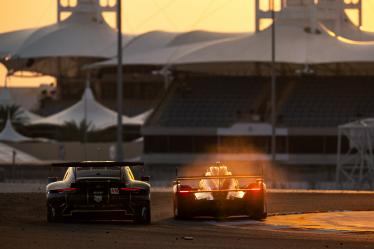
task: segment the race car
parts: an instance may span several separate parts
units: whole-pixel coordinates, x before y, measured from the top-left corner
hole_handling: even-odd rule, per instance
[[[136,223],[147,224],[151,224],[151,201],[150,190],[149,177],[142,177],[141,181],[136,180],[129,166],[134,166],[143,165],[140,163],[103,161],[86,161],[80,162],[53,164],[52,167],[67,167],[66,173],[61,181],[55,181],[50,183],[46,186],[47,208],[47,222],[53,222],[60,221],[67,216],[86,216],[94,218],[99,217],[105,217],[111,219],[133,219]]]
[[[174,215],[175,219],[186,219],[198,216],[224,217],[231,216],[239,216],[244,215],[257,220],[265,219],[267,217],[266,186],[262,176],[238,175],[233,175],[224,164],[217,162],[214,166],[210,166],[204,175],[205,176],[177,177],[173,184],[173,189]]]

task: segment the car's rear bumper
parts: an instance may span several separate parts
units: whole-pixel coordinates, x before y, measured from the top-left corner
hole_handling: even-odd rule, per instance
[[[189,214],[193,216],[193,215],[200,216],[207,216],[214,215],[212,216],[223,215],[227,216],[238,215],[244,215],[248,214],[248,209],[250,207],[247,201],[241,200],[193,200],[184,202],[184,205],[188,206]]]
[[[55,193],[53,194],[48,194],[47,201],[47,205],[56,210],[60,214],[65,216],[70,215],[87,213],[88,214],[98,214],[109,213],[124,216],[133,215],[137,207],[145,205],[149,203],[149,197],[142,195],[140,196],[118,195],[114,197],[111,196],[107,198],[101,197],[96,199],[96,201],[90,196],[79,194]]]
[[[175,195],[176,204],[181,208],[182,207],[186,213],[190,216],[230,216],[249,215],[255,210],[264,205],[264,193],[259,193],[255,195],[251,194],[247,194],[242,198],[236,198],[230,199],[222,198],[218,198],[211,200],[204,199],[200,200],[196,199],[193,194],[183,195]]]

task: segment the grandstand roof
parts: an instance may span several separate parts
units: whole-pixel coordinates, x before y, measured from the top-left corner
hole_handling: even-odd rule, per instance
[[[372,32],[365,31],[356,26],[346,17],[341,19],[343,19],[341,23],[339,30],[336,29],[334,23],[330,21],[324,21],[323,24],[330,30],[342,37],[355,41],[360,41],[364,43],[367,41],[372,42],[370,41],[374,41],[374,33]]]
[[[335,5],[338,12],[337,15],[337,22],[330,20],[324,20],[323,23],[325,25],[331,30],[338,35],[345,38],[357,41],[374,41],[374,33],[363,30],[361,25],[361,27],[356,26],[352,21],[352,19],[347,16],[347,10],[355,10],[356,21],[360,26],[362,21],[362,14],[363,12],[362,7],[362,3],[359,1],[351,1],[351,4],[347,1],[344,2],[327,0],[320,0],[319,4],[320,6],[328,6],[330,1],[330,7],[331,3]],[[327,11],[330,9],[327,7]]]
[[[195,65],[209,64],[261,62],[268,63],[271,59],[271,28],[257,33],[226,34],[201,31],[194,31],[176,35],[169,35],[170,42],[160,43],[148,50],[144,51],[137,49],[137,42],[145,43],[148,38],[150,43],[158,37],[149,33],[144,34],[132,40],[125,49],[123,60],[123,65],[173,65],[177,64],[200,70],[205,70]],[[277,63],[302,64],[361,63],[373,62],[374,48],[374,42],[362,42],[345,40],[335,34],[330,28],[332,22],[315,22],[315,31],[311,26],[311,14],[305,9],[286,8],[277,14],[276,39],[276,59]],[[117,60],[113,59],[87,66],[87,68],[113,67],[117,64]],[[341,26],[343,30],[353,30],[359,35],[359,29],[348,20],[345,25]]]
[[[0,44],[1,42],[0,51],[0,58],[9,57],[14,54],[15,54],[25,40],[33,33],[38,29],[34,28],[32,29],[26,29],[15,31],[0,34]]]
[[[222,40],[222,39],[235,37],[239,35],[241,35],[241,33],[229,33],[215,32],[200,30],[194,30],[196,31],[191,31],[183,33],[180,34],[173,39],[168,45],[169,46],[178,46],[190,44],[195,43],[213,41]]]
[[[76,76],[82,64],[90,64],[87,68],[111,67],[117,64],[116,59],[95,63],[99,58],[106,59],[113,58],[116,51],[116,31],[105,22],[95,1],[85,0],[79,0],[70,17],[59,23],[36,29],[30,29],[0,34],[0,61],[12,70],[27,70],[56,76],[60,70],[63,75]],[[254,34],[236,34],[199,31],[192,31],[184,33],[174,33],[158,31],[149,32],[139,35],[132,39],[128,36],[124,36],[123,65],[154,65],[183,64],[214,63],[249,62],[270,62],[270,50],[271,31],[267,30]],[[276,56],[277,62],[284,63],[307,64],[358,62],[372,62],[374,46],[367,44],[351,44],[345,43],[331,36],[337,25],[331,19],[321,19],[317,25],[322,34],[307,33],[304,29],[317,21],[313,17],[316,11],[330,13],[328,8],[323,6],[321,1],[314,11],[311,5],[316,6],[313,1],[307,1],[310,6],[303,2],[295,1],[291,4],[290,0],[289,6],[277,13]],[[363,32],[352,24],[346,17],[345,13],[340,13],[341,22],[339,36],[345,36],[358,40],[367,40],[372,37],[370,33]],[[325,6],[332,6],[330,1],[324,1],[329,3]]]
[[[277,12],[276,11],[277,23],[290,24],[305,27],[315,27],[320,22],[337,35],[353,41],[361,42],[374,41],[374,33],[364,31],[362,28],[362,3],[359,1],[353,1],[319,0],[317,5],[314,0],[286,0],[281,3],[282,7],[281,11]],[[256,25],[259,25],[261,20],[265,18],[271,18],[271,9],[264,10],[257,6],[256,13]],[[354,11],[355,13],[354,17],[347,17],[347,11]],[[354,21],[359,24],[356,26],[353,22]]]
[[[72,74],[71,70],[79,70],[81,63],[77,62],[78,58],[85,58],[85,63],[93,62],[99,58],[110,58],[116,54],[116,39],[117,35],[116,30],[112,29],[104,20],[100,12],[94,5],[94,1],[85,1],[79,0],[76,9],[72,10],[71,16],[59,23],[35,29],[30,29],[0,34],[0,42],[1,46],[0,53],[1,60],[9,69],[18,70],[27,70],[52,75],[56,75],[57,63],[56,57],[61,61],[62,72],[66,74]],[[124,44],[131,39],[129,36],[124,36]]]
[[[337,63],[354,62],[373,62],[374,54],[374,46],[366,45],[357,45],[345,43],[329,35],[324,29],[320,28],[320,32],[316,33],[309,32],[303,28],[294,25],[278,24],[276,28],[276,61],[280,63],[311,64]],[[269,62],[271,58],[271,28],[251,36],[250,35],[238,37],[224,41],[199,49],[180,58],[175,62],[178,64],[204,63],[241,62]]]
[[[171,33],[156,31],[142,34],[134,38],[124,47],[123,56],[123,65],[166,65],[174,62],[177,58],[209,45],[231,38],[237,37],[244,34],[232,33],[224,33],[204,31],[197,30],[184,33]],[[117,65],[117,59],[115,58],[107,61],[95,63],[86,67],[87,68],[114,67],[113,66]]]
[[[132,54],[143,53],[164,47],[171,41],[172,41],[174,37],[178,35],[177,33],[168,32],[160,31],[150,31],[152,32],[147,32],[139,35],[135,37],[123,47],[123,58],[124,60],[127,56]]]

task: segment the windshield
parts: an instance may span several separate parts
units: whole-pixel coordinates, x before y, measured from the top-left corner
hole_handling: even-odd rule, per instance
[[[121,178],[121,167],[117,166],[119,167],[77,167],[76,170],[76,176],[77,178],[96,177],[108,177]]]

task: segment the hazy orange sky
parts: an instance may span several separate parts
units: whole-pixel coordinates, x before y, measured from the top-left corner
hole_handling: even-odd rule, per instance
[[[183,31],[198,29],[229,32],[235,32],[252,31],[254,27],[254,16],[253,12],[254,0],[123,0],[123,23],[124,31],[128,33],[140,33],[152,30]],[[42,26],[56,22],[56,4],[57,0],[0,0],[0,33],[21,29]],[[374,0],[363,0],[364,16],[363,25],[365,29],[374,31]],[[52,79],[47,78],[41,79],[13,79],[9,80],[9,86],[37,85],[41,82],[48,82]],[[4,67],[0,64],[0,87],[4,80],[6,71]],[[106,15],[107,21],[113,26],[114,15]]]

